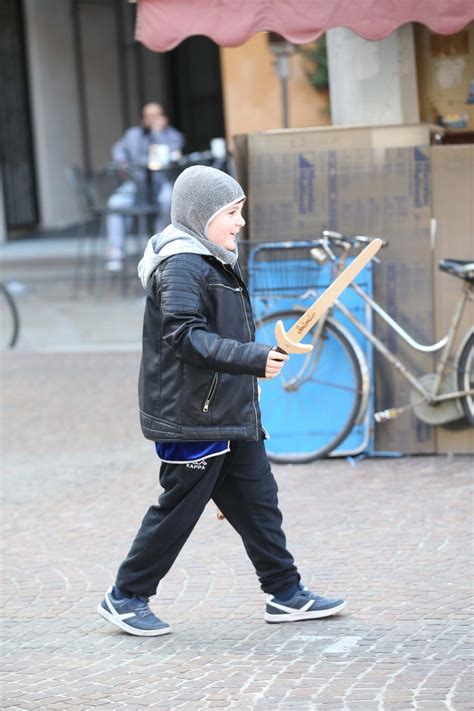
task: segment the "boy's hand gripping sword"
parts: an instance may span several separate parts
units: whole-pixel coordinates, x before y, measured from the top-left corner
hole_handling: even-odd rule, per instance
[[[287,353],[307,353],[314,347],[310,344],[299,343],[326,311],[332,306],[343,291],[348,286],[379,250],[383,243],[382,239],[376,238],[369,243],[339,275],[334,281],[305,312],[286,333],[282,321],[278,321],[275,327],[275,335],[278,346],[277,350]]]

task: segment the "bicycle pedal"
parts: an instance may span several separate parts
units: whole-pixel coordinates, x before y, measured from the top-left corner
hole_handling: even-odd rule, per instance
[[[373,414],[374,420],[378,423],[390,420],[395,419],[399,414],[397,410],[393,408],[387,409]]]

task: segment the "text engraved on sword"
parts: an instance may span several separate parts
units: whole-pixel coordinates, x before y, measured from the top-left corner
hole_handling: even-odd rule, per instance
[[[296,325],[296,330],[298,333],[298,335],[300,335],[305,331],[307,327],[314,319],[314,314],[308,314],[308,315],[301,324]]]

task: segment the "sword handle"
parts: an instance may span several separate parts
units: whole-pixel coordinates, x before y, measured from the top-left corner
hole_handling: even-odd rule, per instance
[[[278,346],[274,346],[272,349],[272,350],[280,353],[286,355],[288,355],[287,351],[284,350]]]

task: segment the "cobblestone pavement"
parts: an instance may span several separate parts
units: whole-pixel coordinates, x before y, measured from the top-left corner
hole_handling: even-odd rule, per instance
[[[472,597],[470,460],[466,457],[431,457],[363,460],[353,467],[344,460],[275,468],[288,540],[306,583],[319,593],[344,594],[350,604],[343,615],[325,620],[270,626],[263,621],[264,596],[236,535],[226,522],[218,522],[212,504],[207,510],[151,606],[174,627],[171,636],[137,639],[120,632],[99,618],[95,609],[128,547],[145,510],[158,494],[157,467],[152,446],[139,435],[135,397],[138,353],[44,354],[20,352],[4,356],[3,438],[4,446],[4,564],[3,691],[1,707],[13,709],[190,709],[255,709],[269,711],[292,709],[386,711],[412,709],[431,711],[473,709],[470,606]]]

